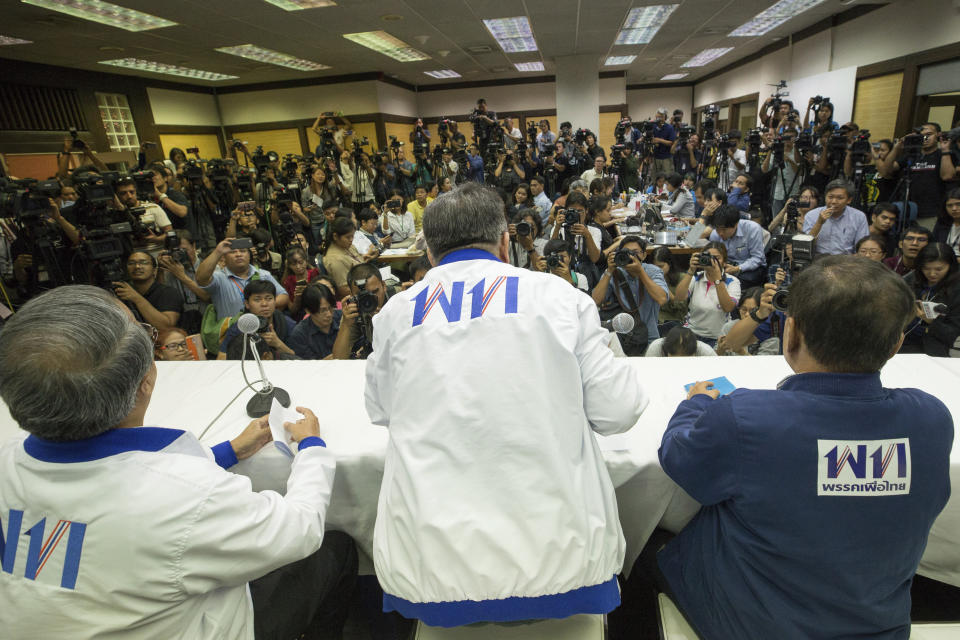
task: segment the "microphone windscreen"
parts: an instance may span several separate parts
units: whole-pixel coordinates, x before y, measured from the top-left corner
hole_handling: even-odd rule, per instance
[[[635,321],[632,315],[625,313],[620,313],[612,319],[612,329],[617,333],[629,333],[634,329]]]
[[[260,321],[259,317],[251,313],[244,313],[237,321],[237,328],[243,333],[248,335],[256,333],[258,330],[260,325]]]

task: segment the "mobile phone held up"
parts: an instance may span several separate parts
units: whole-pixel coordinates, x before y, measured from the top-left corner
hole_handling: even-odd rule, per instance
[[[253,245],[251,238],[247,237],[239,237],[231,239],[230,243],[231,249],[235,250],[242,249],[251,249]]]

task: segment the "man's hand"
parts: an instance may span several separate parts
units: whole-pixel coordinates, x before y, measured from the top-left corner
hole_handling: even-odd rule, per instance
[[[352,327],[356,321],[359,315],[357,304],[351,301],[349,297],[342,300],[342,312],[341,327]]]
[[[214,250],[218,257],[222,257],[233,250],[231,243],[231,239],[227,238],[218,243]]]
[[[303,418],[295,422],[284,422],[284,428],[290,433],[291,439],[295,442],[299,442],[303,439],[309,437],[320,437],[319,422],[315,414],[308,408],[297,406],[296,411],[303,415]]]
[[[508,225],[508,229],[509,237],[513,240],[517,240],[516,224],[510,224]]]
[[[118,298],[124,301],[134,302],[136,299],[142,296],[128,283],[120,281],[111,283]]]
[[[261,333],[260,336],[269,346],[275,349],[281,348],[283,344],[276,333],[272,324],[272,323],[268,326],[268,330]]]
[[[584,237],[588,235],[588,231],[586,226],[579,223],[572,226],[572,233],[575,235]]]
[[[717,399],[719,396],[719,391],[713,388],[714,384],[708,381],[701,381],[703,382],[698,382],[688,391],[687,400],[697,395],[705,395],[713,399]]]
[[[725,272],[729,274],[738,275],[741,271],[741,267],[737,265],[726,264],[725,267]]]
[[[59,221],[61,217],[60,209],[55,200],[51,198],[48,198],[48,202],[50,214],[51,218],[56,221]]]
[[[941,152],[949,152],[951,149],[951,141],[948,139],[941,139],[938,143],[939,148]]]
[[[158,258],[158,263],[160,268],[166,271],[176,278],[182,280],[186,278],[185,269],[183,265],[179,261],[175,260],[168,254],[161,254]]]
[[[765,320],[770,317],[770,315],[774,313],[775,309],[772,302],[774,296],[778,288],[778,285],[773,283],[766,283],[764,286],[764,290],[761,296],[760,303],[758,308],[756,314],[760,319]]]
[[[774,286],[778,287],[785,281],[786,277],[786,272],[782,268],[778,268],[775,274],[775,279]]]
[[[381,240],[381,244],[386,248],[388,248],[391,246],[392,242],[392,235],[386,235],[388,236],[384,236]]]
[[[528,235],[517,236],[518,241],[523,249],[528,252],[534,250],[534,242],[532,237],[529,233]]]
[[[234,439],[230,441],[232,447],[238,460],[242,460],[250,457],[258,451],[269,442],[272,438],[269,425],[269,416],[264,416],[250,422],[246,428]]]
[[[625,268],[628,274],[634,277],[639,279],[644,271],[643,264],[637,256],[631,256],[631,262]],[[609,266],[609,260],[608,262],[608,268]]]
[[[548,268],[547,262],[545,257],[538,257],[535,263],[535,269],[539,272],[547,272]]]
[[[833,215],[833,208],[829,205],[821,211],[819,216],[821,223],[824,223],[830,219]]]

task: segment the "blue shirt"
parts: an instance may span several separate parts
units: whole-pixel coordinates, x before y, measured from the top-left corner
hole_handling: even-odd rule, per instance
[[[728,203],[743,212],[748,212],[751,204],[750,194],[742,192],[739,187],[734,187],[728,195]],[[741,218],[745,218],[744,215],[741,214]],[[745,217],[749,219],[749,214]]]
[[[638,305],[637,319],[647,328],[648,341],[652,342],[660,337],[658,327],[658,318],[660,305],[653,300],[646,288],[641,286],[639,279],[627,274],[625,279]],[[643,262],[643,267],[649,277],[669,295],[669,287],[660,268]],[[619,301],[614,292],[614,286],[615,282],[611,280],[607,292],[607,299]]]
[[[243,290],[250,281],[254,274],[259,274],[258,279],[273,283],[276,289],[276,296],[287,295],[286,290],[280,285],[269,271],[259,269],[251,265],[246,277],[238,277],[224,267],[216,269],[210,282],[204,288],[211,296],[218,318],[232,317],[244,310],[244,303]]]
[[[332,324],[330,329],[326,334],[314,323],[309,316],[300,321],[292,331],[287,343],[297,356],[303,359],[321,360],[332,354],[333,347],[339,330],[342,314],[341,310],[334,310]]]
[[[906,639],[910,632],[910,584],[925,547],[930,527],[950,496],[949,459],[953,438],[953,418],[940,400],[917,389],[883,389],[878,374],[840,374],[810,373],[789,377],[775,390],[739,390],[716,401],[702,394],[680,403],[663,437],[659,455],[662,469],[703,507],[691,522],[659,554],[658,561],[678,603],[702,637],[785,640],[836,637]]]
[[[473,156],[467,154],[467,161],[468,165],[467,170],[467,179],[478,182],[482,184],[484,181],[484,166],[482,158],[479,155]]]
[[[665,122],[654,128],[653,137],[664,139],[673,142],[676,138],[676,134],[673,126]],[[672,145],[659,143],[655,145],[653,157],[656,159],[664,159],[672,157],[670,150]]]
[[[552,203],[548,196],[543,192],[542,192],[534,198],[534,203],[537,207],[540,213],[541,220],[544,226],[546,226],[549,215],[550,208],[552,207]]]
[[[722,239],[717,231],[713,231],[708,239],[712,242],[721,242],[727,247],[728,262],[739,265],[742,272],[749,272],[766,267],[766,261],[762,229],[760,225],[750,220],[741,219],[733,236],[727,240]]]
[[[869,235],[869,227],[866,216],[863,212],[857,209],[847,206],[842,214],[838,217],[833,217],[823,223],[815,242],[815,254],[819,255],[826,254],[831,255],[852,254],[857,241]],[[811,231],[825,207],[819,207],[806,212],[803,223],[803,232],[807,234]]]

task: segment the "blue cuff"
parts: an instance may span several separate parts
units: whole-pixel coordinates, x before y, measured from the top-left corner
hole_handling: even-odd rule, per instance
[[[304,438],[299,442],[298,447],[298,451],[301,451],[306,448],[315,446],[326,447],[325,443],[320,437],[314,436]]]
[[[216,463],[224,469],[230,468],[238,463],[238,459],[230,441],[224,441],[212,447]]]

